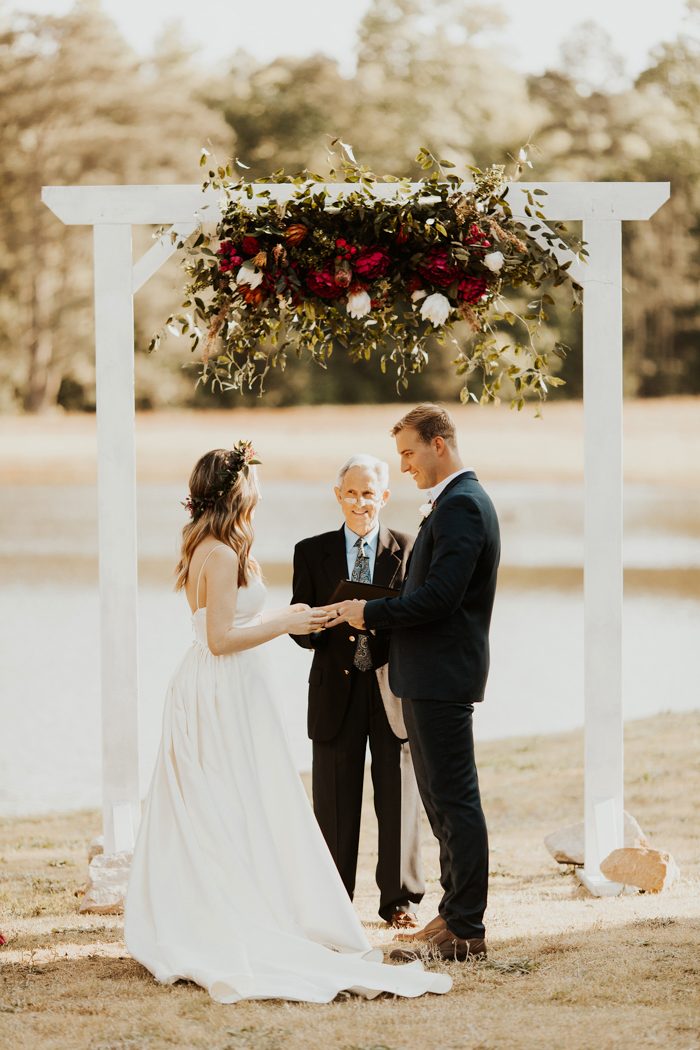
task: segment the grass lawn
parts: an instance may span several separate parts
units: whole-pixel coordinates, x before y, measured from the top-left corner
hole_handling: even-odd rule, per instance
[[[626,803],[654,845],[670,850],[681,867],[681,881],[665,893],[595,900],[585,894],[570,871],[554,864],[541,842],[545,833],[580,818],[582,803],[582,735],[578,733],[482,743],[477,752],[492,849],[488,960],[474,965],[438,964],[455,978],[452,993],[410,1001],[383,997],[370,1002],[345,996],[326,1006],[260,1002],[224,1006],[211,1002],[203,989],[185,983],[163,988],[125,954],[120,917],[79,916],[75,893],[85,879],[87,842],[99,829],[99,814],[88,812],[6,820],[0,829],[0,925],[9,942],[0,951],[0,1046],[48,1050],[198,1048],[205,1050],[298,1050],[334,1048],[341,1050],[477,1050],[564,1047],[575,1050],[652,1047],[686,1050],[700,1047],[700,822],[696,813],[700,789],[700,713],[664,715],[628,724],[626,731]],[[368,784],[363,821],[357,907],[373,942],[385,945],[391,938],[376,914],[376,832]],[[426,823],[424,848],[429,890],[419,915],[425,921],[434,915],[439,894],[436,850]]]

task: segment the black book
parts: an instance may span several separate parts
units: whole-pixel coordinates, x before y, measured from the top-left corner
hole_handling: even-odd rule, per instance
[[[337,586],[328,604],[339,602],[352,599],[369,600],[395,597],[399,595],[399,590],[392,588],[349,580],[343,580]]]

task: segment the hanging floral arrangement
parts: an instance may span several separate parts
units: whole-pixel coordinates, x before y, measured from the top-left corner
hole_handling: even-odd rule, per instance
[[[308,354],[326,368],[333,353],[348,353],[353,360],[379,358],[381,370],[395,369],[398,389],[407,389],[409,376],[427,367],[431,352],[452,353],[456,372],[464,378],[461,399],[497,400],[505,378],[509,378],[512,403],[521,408],[528,394],[544,399],[550,386],[563,383],[553,375],[549,355],[538,343],[553,287],[568,285],[574,307],[581,302],[581,290],[555,252],[566,249],[583,259],[586,248],[560,224],[548,221],[542,209],[543,190],[528,191],[523,220],[512,214],[505,168],[469,169],[470,185],[445,170],[454,166],[422,149],[417,158],[426,174],[418,183],[394,179],[390,196],[372,173],[356,164],[348,147],[330,181],[308,173],[289,178],[282,171],[255,185],[234,177],[231,166],[210,170],[202,187],[221,190],[222,214],[213,232],[202,228],[192,243],[180,245],[187,278],[181,311],[168,318],[165,326],[171,333],[188,336],[201,361],[200,381],[230,389],[263,388],[270,368],[284,368],[290,354]],[[517,313],[506,304],[506,290],[530,288],[527,311]],[[276,200],[272,185],[288,183],[292,192],[283,200]],[[332,193],[329,184],[340,177],[345,184],[342,192]],[[556,343],[552,352],[562,357],[568,348]],[[156,349],[163,332],[153,338],[150,349]],[[478,379],[479,398],[471,389]]]

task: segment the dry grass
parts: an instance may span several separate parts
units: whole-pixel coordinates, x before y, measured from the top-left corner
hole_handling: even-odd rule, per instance
[[[78,916],[74,892],[84,878],[86,843],[98,829],[98,815],[86,813],[7,821],[0,832],[0,912],[9,943],[0,953],[0,1046],[48,1050],[198,1048],[205,1050],[305,1050],[310,1046],[343,1050],[426,1050],[571,1047],[577,1050],[663,1046],[675,1050],[700,1048],[700,831],[696,810],[700,789],[700,713],[661,716],[627,725],[627,804],[655,844],[670,849],[682,868],[682,881],[665,894],[591,900],[569,872],[559,869],[544,850],[541,839],[549,830],[578,818],[581,806],[582,746],[580,733],[485,743],[478,748],[481,779],[492,843],[491,897],[488,918],[490,953],[488,961],[474,966],[448,965],[455,982],[451,995],[406,1001],[383,998],[369,1003],[344,996],[326,1007],[275,1002],[217,1006],[195,985],[158,986],[124,951],[119,918]],[[357,906],[374,942],[385,943],[389,937],[375,915],[375,832],[368,790],[364,818]],[[436,850],[426,828],[425,852],[430,892],[420,911],[423,919],[433,916],[438,895]]]
[[[350,453],[362,448],[395,463],[394,441],[387,434],[393,422],[412,406],[408,403],[368,406],[325,406],[282,409],[238,408],[234,399],[231,411],[190,411],[143,413],[137,417],[137,469],[141,482],[181,483],[203,450],[228,444],[242,434],[253,439],[264,460],[264,477],[271,479],[303,478],[327,480]],[[518,414],[505,406],[454,406],[463,454],[487,480],[581,481],[583,469],[583,415],[581,402],[554,401],[545,407],[542,420],[535,418],[533,406]],[[94,415],[56,415],[44,417],[0,417],[0,482],[8,484],[93,483],[96,475],[96,428]],[[625,475],[628,482],[677,486],[696,490],[700,482],[700,399],[688,397],[625,402]]]

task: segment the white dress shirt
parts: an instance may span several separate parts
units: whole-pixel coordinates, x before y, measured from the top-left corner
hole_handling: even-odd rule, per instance
[[[355,544],[360,537],[345,524],[344,528],[346,548],[346,555],[348,570],[348,574],[347,578],[351,579],[353,570],[359,549]],[[369,559],[369,565],[370,579],[373,579],[376,556],[378,544],[379,524],[377,524],[363,539],[365,554]]]
[[[429,490],[429,499],[431,503],[435,502],[438,497],[453,480],[462,474],[469,472],[472,468],[461,468],[461,469],[451,474]]]

